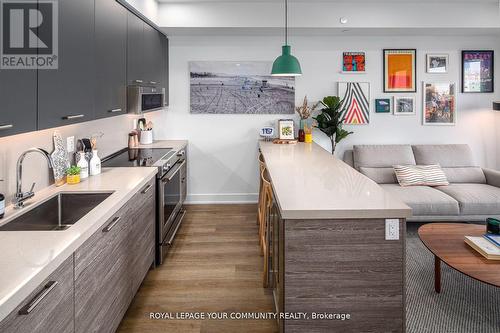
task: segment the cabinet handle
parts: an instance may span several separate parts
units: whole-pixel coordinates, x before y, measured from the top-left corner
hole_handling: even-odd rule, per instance
[[[106,232],[110,232],[116,225],[121,219],[121,217],[114,217],[112,221],[101,231]]]
[[[146,186],[141,192],[141,194],[146,194],[152,187],[152,185],[150,184]]]
[[[112,109],[107,112],[113,113],[122,112],[122,109],[120,108],[116,108],[118,109]]]
[[[156,84],[159,82],[154,81],[150,81],[150,84]]]
[[[83,114],[80,114],[76,115],[68,115],[63,117],[63,119],[68,120],[70,120],[74,119],[83,118],[84,116]]]
[[[135,83],[143,83],[143,80],[135,79],[137,80],[134,80]]]
[[[0,130],[3,130],[13,128],[13,124],[8,124],[4,125],[0,125]]]
[[[39,303],[55,288],[58,283],[57,281],[49,281],[44,287],[44,289],[39,292],[28,304],[22,307],[19,311],[19,315],[27,315],[32,312]]]

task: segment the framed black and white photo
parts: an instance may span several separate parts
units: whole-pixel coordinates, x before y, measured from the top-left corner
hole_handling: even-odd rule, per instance
[[[393,106],[394,111],[394,115],[415,115],[416,113],[415,97],[413,96],[403,96],[399,97],[394,97],[394,108]]]
[[[427,54],[427,62],[426,60],[427,68],[427,73],[432,74],[443,74],[448,73],[449,54]]]

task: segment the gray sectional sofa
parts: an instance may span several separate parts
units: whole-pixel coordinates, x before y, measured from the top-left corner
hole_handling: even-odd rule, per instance
[[[399,198],[412,208],[414,216],[407,221],[483,221],[488,217],[500,218],[500,172],[479,167],[474,161],[470,147],[466,145],[358,145],[345,153],[344,160],[360,172],[370,178],[394,196]],[[393,169],[393,165],[428,165],[431,164],[440,164],[451,185],[437,187],[419,186],[401,187],[398,182]]]

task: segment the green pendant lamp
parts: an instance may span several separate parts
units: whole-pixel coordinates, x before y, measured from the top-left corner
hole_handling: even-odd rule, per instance
[[[274,61],[271,76],[301,76],[302,74],[301,68],[298,59],[291,54],[291,48],[288,44],[288,9],[287,0],[285,0],[285,45],[282,46],[282,55],[280,56]]]

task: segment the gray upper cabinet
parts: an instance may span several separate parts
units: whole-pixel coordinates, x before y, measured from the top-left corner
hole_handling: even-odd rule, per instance
[[[127,18],[127,82],[130,84],[141,84],[145,82],[145,74],[143,69],[144,65],[144,54],[145,42],[143,37],[144,33],[144,22],[134,14],[128,11]]]
[[[164,78],[162,74],[163,64],[162,58],[163,54],[162,48],[164,35],[159,32],[155,29],[149,25],[145,23],[144,26],[144,41],[145,45],[144,54],[144,74],[147,81],[147,84],[159,86],[163,86],[163,82]]]
[[[127,51],[127,11],[124,7],[114,0],[95,0],[95,65],[96,71],[95,94],[95,118],[103,118],[122,114],[126,113],[126,77],[127,63],[126,59]]]
[[[59,20],[59,59],[59,68],[55,70],[38,70],[38,128],[43,129],[66,125],[93,119],[95,70],[94,63],[94,0],[65,0],[58,2]]]
[[[37,91],[36,70],[11,69],[9,70],[0,70],[0,137],[37,130],[37,114],[36,93]]]

